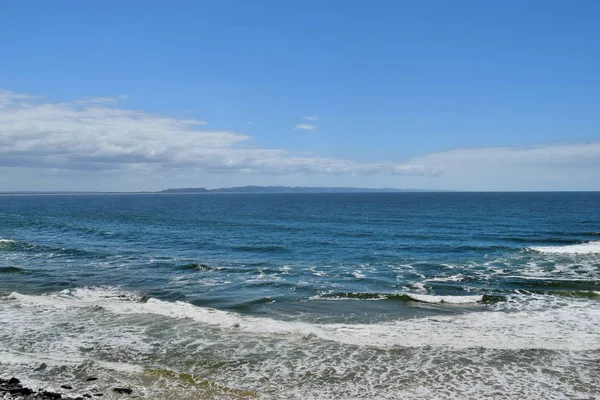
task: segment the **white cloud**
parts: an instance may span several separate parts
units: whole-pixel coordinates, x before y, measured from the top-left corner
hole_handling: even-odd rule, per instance
[[[313,131],[317,129],[317,126],[310,124],[297,124],[294,129],[297,130],[302,130]]]
[[[114,103],[125,100],[129,97],[126,95],[118,95],[120,96],[108,97],[94,97],[86,98],[73,102],[73,104],[90,105],[99,105],[109,103]]]
[[[436,152],[407,160],[406,165],[424,165],[434,170],[444,170],[441,182],[448,188],[467,190],[600,190],[600,142],[588,142],[586,143],[553,143],[522,147],[491,147],[467,148]]]
[[[52,189],[50,182],[55,182],[55,188],[92,190],[96,187],[106,190],[113,188],[135,190],[180,185],[220,186],[244,184],[272,184],[383,187],[411,187],[437,189],[478,190],[600,190],[600,141],[581,143],[554,143],[523,147],[492,147],[466,148],[435,152],[413,157],[401,162],[385,161],[363,162],[258,146],[250,136],[228,131],[206,129],[204,120],[172,117],[117,107],[120,98],[85,99],[68,103],[51,103],[29,95],[0,90],[0,182],[3,190],[25,190]],[[315,125],[299,124],[296,129],[315,130]]]
[[[594,164],[600,164],[600,142],[591,142],[587,143],[561,143],[538,145],[526,147],[490,147],[458,149],[431,153],[427,155],[413,158],[411,162],[422,163],[433,166],[440,166],[456,168],[463,168],[475,164],[484,168],[489,166],[510,168],[517,167],[535,168],[553,166],[575,166]]]
[[[318,121],[318,116],[314,115],[307,115],[309,116],[304,116],[303,119],[309,121]]]
[[[21,94],[10,91],[0,90],[0,110],[6,107],[11,104],[15,104],[21,100],[27,100],[33,98],[33,97],[27,94]]]
[[[180,170],[182,174],[191,174],[197,171],[213,173],[276,174],[304,173],[309,174],[372,174],[379,173],[429,175],[440,172],[423,165],[407,165],[390,162],[362,163],[344,159],[296,154],[287,150],[258,147],[252,144],[252,137],[227,131],[197,129],[205,122],[195,119],[185,119],[161,116],[140,111],[111,107],[112,99],[86,100],[69,103],[52,103],[27,101],[31,97],[8,92],[0,92],[0,167],[47,168],[66,170],[117,170],[121,169],[163,171],[167,169]],[[314,129],[309,125],[297,129]]]

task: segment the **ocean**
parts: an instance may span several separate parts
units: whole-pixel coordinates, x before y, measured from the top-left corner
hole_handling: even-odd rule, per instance
[[[101,390],[118,385],[131,387],[139,397],[151,399],[524,399],[600,399],[600,193],[576,193],[450,193],[19,195],[0,195],[0,377],[16,376],[33,387],[57,388],[65,382],[73,386],[73,393],[84,393],[91,385],[85,377],[98,377],[93,384]],[[107,391],[103,398],[123,398]]]

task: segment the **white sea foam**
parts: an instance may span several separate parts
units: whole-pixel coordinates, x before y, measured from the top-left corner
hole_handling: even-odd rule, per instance
[[[600,253],[600,241],[593,241],[590,242],[579,244],[563,246],[545,246],[531,247],[530,249],[541,253],[556,254],[593,254]]]
[[[483,301],[483,295],[454,296],[439,296],[433,295],[417,294],[407,293],[407,295],[417,301],[429,303],[441,303],[462,304],[475,303]]]
[[[571,281],[593,281],[600,280],[600,267],[594,254],[549,253],[538,252],[533,250],[516,257],[502,258],[491,260],[480,265],[473,265],[468,273],[479,280],[486,280],[498,277],[502,279],[512,278],[517,279]],[[557,246],[558,249],[571,246]]]
[[[144,299],[144,295],[140,293],[128,291],[123,291],[113,287],[85,287],[87,288],[67,289],[56,293],[36,296],[24,295],[17,292],[10,293],[9,298],[20,300],[23,303],[35,306],[50,306],[63,308],[80,307],[87,307],[95,305],[105,305],[123,303],[133,303]]]
[[[48,365],[76,365],[85,361],[85,357],[63,356],[62,357],[58,354],[35,354],[35,355],[23,353],[16,353],[5,351],[0,351],[0,359],[2,363],[11,364],[37,364],[44,363]]]
[[[419,302],[436,304],[437,303],[460,304],[469,304],[481,302],[485,296],[481,295],[470,295],[452,296],[448,295],[444,296],[436,295],[430,295],[418,293],[406,292],[399,292],[395,293],[388,293],[374,294],[370,296],[361,297],[359,293],[355,296],[341,295],[336,295],[331,293],[315,295],[310,297],[309,300],[351,301],[376,301],[389,300],[390,296],[399,295],[403,295]]]
[[[464,275],[462,274],[456,274],[458,275],[444,276],[429,278],[425,281],[430,282],[459,282],[464,280]]]
[[[86,357],[76,357],[72,355],[50,354],[42,354],[38,353],[33,355],[24,353],[13,353],[5,351],[0,351],[0,359],[2,363],[11,364],[32,364],[37,365],[43,363],[52,366],[58,366],[69,365],[74,366],[82,363],[86,361]],[[96,361],[96,363],[99,365],[112,370],[126,372],[143,372],[143,368],[137,365],[123,362]]]
[[[0,363],[8,371],[30,373],[31,367],[47,360],[48,367],[66,365],[69,371],[91,365],[95,376],[117,377],[133,387],[137,393],[156,399],[183,398],[192,389],[172,381],[166,393],[143,387],[141,366],[174,362],[211,379],[220,384],[265,392],[277,398],[303,399],[378,398],[385,399],[466,398],[481,399],[498,398],[498,392],[505,398],[556,398],[557,392],[569,398],[593,398],[600,344],[600,303],[593,301],[538,295],[516,295],[506,302],[494,304],[491,311],[408,319],[376,324],[323,324],[283,321],[199,307],[183,302],[167,302],[152,298],[144,302],[141,294],[106,287],[69,290],[43,296],[14,293],[0,299],[0,346]],[[118,374],[131,374],[127,379]]]
[[[563,282],[567,280],[571,282],[590,282],[590,278],[582,278],[560,277],[553,277],[549,274],[543,275],[541,274],[537,276],[517,275],[506,275],[502,277],[504,278],[519,279],[528,280],[551,281],[559,282]]]
[[[418,281],[414,283],[411,285],[415,288],[413,289],[419,292],[419,294],[426,294],[427,292],[427,288],[425,287],[425,283],[420,281]]]
[[[517,311],[519,305],[526,297],[509,303],[511,312],[502,311],[503,304],[496,305],[497,311],[475,312],[460,315],[405,319],[389,323],[371,324],[313,324],[302,322],[281,321],[268,318],[246,316],[230,312],[195,306],[184,302],[167,302],[151,298],[145,303],[130,301],[137,296],[123,297],[122,293],[109,290],[91,289],[77,289],[68,294],[64,293],[46,296],[32,296],[13,293],[11,297],[19,301],[21,306],[61,308],[99,306],[103,309],[119,315],[136,314],[152,314],[170,318],[194,321],[217,328],[259,334],[289,335],[303,337],[313,337],[345,344],[386,348],[403,347],[439,346],[458,349],[473,347],[508,349],[531,349],[600,350],[600,328],[595,321],[600,320],[600,305],[596,302],[563,300],[559,307],[552,303],[552,308],[537,307],[533,310]],[[412,294],[416,300],[437,303],[441,302],[458,303],[480,301],[482,296],[435,296]]]

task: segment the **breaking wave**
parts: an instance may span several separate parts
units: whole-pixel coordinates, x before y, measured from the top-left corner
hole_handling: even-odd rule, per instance
[[[232,312],[197,306],[181,301],[169,302],[147,297],[141,293],[128,292],[110,288],[80,288],[47,295],[36,296],[14,293],[2,299],[18,301],[21,307],[39,307],[65,309],[99,308],[117,315],[152,315],[184,321],[192,320],[208,327],[217,328],[230,332],[241,332],[257,335],[279,335],[303,338],[313,338],[347,345],[372,346],[380,348],[438,346],[457,349],[476,347],[511,349],[600,350],[600,331],[596,323],[600,318],[600,305],[585,298],[578,298],[556,303],[551,296],[536,296],[534,300],[545,302],[543,307],[528,309],[525,304],[528,300],[526,295],[511,298],[509,306],[503,309],[502,302],[497,302],[494,310],[455,315],[401,319],[391,322],[371,324],[308,323],[296,321],[284,321],[263,317],[253,317]],[[441,302],[444,296],[421,297],[414,296],[431,302]],[[481,296],[462,296],[472,301],[483,301]]]
[[[0,273],[11,274],[23,274],[27,273],[27,271],[21,268],[13,266],[8,266],[6,267],[0,267]]]
[[[594,241],[590,242],[571,245],[563,246],[542,246],[530,247],[530,251],[531,250],[541,253],[554,254],[593,254],[600,253],[600,241]]]
[[[339,292],[337,293],[327,293],[314,296],[310,299],[316,300],[321,299],[341,300],[345,299],[360,300],[386,300],[411,301],[429,303],[469,304],[476,303],[489,303],[505,301],[505,297],[498,295],[475,295],[453,296],[432,295],[411,293],[393,293],[395,294],[383,293]]]

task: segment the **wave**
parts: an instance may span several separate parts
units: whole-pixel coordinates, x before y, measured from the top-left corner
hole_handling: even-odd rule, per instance
[[[512,248],[507,246],[495,245],[462,245],[460,246],[459,246],[448,249],[450,251],[485,251],[487,250],[492,251],[511,250]]]
[[[600,287],[600,281],[586,278],[576,279],[563,278],[541,277],[519,276],[508,276],[504,284],[521,287],[530,288],[543,288],[581,290],[594,290]]]
[[[210,267],[206,264],[196,263],[189,263],[191,264],[187,264],[179,266],[178,269],[182,270],[201,271],[206,271],[215,270],[218,268]]]
[[[254,276],[249,276],[244,279],[229,285],[228,290],[242,290],[246,288],[256,291],[257,290],[269,288],[286,288],[290,289],[299,290],[297,284],[292,282],[277,278],[278,277],[271,277],[267,275],[256,275]]]
[[[471,278],[466,276],[462,274],[456,274],[458,275],[444,276],[440,276],[429,278],[426,279],[427,282],[459,282],[471,279]]]
[[[27,273],[27,271],[21,268],[13,266],[8,266],[6,267],[0,267],[0,273],[15,274],[23,274]]]
[[[575,239],[561,238],[542,238],[520,237],[502,237],[501,240],[506,241],[520,243],[552,243],[571,244],[575,244],[580,243],[580,240]]]
[[[489,295],[477,295],[455,296],[441,296],[421,294],[410,294],[409,297],[418,302],[433,303],[467,304],[470,303],[491,303],[496,302],[505,301],[505,297],[501,296]]]
[[[0,250],[32,252],[38,252],[46,256],[86,256],[96,258],[106,258],[107,254],[100,253],[92,251],[79,249],[61,247],[57,247],[46,245],[36,245],[36,244],[8,239],[0,239]]]
[[[538,292],[541,294],[569,297],[576,297],[581,298],[596,299],[600,298],[600,291],[595,291],[589,290],[587,291],[552,291]]]
[[[600,241],[594,241],[590,242],[582,243],[572,245],[564,246],[548,246],[530,247],[529,249],[540,253],[553,254],[593,254],[600,253]]]
[[[458,304],[481,303],[489,303],[505,301],[505,297],[496,295],[477,295],[449,296],[431,295],[408,293],[397,293],[391,294],[387,293],[349,292],[340,292],[336,293],[322,294],[310,298],[314,300],[321,299],[342,300],[342,299],[365,300],[383,300],[410,301],[428,303],[441,303]]]
[[[187,263],[189,264],[180,265],[175,267],[176,269],[185,271],[196,272],[218,271],[221,272],[243,272],[256,271],[260,272],[260,268],[251,269],[243,268],[246,266],[241,266],[237,268],[229,266],[230,267],[222,266],[211,266],[206,264],[200,263]],[[171,264],[165,263],[165,265],[171,266]],[[256,265],[261,265],[261,263],[256,263]],[[273,270],[268,272],[274,272]]]
[[[41,304],[52,305],[60,304],[85,307],[93,303],[110,302],[145,303],[150,299],[147,293],[121,290],[115,287],[101,286],[95,287],[85,287],[73,289],[65,289],[55,293],[40,295],[26,295],[14,292],[9,295],[9,298],[33,300]]]
[[[504,296],[498,296],[485,294],[483,295],[456,296],[440,296],[412,293],[371,293],[349,292],[338,292],[318,295],[311,298],[313,300],[325,299],[336,300],[350,299],[355,300],[385,300],[408,301],[414,301],[424,303],[441,303],[458,304],[481,303],[493,303],[506,300]]]
[[[7,239],[0,239],[0,249],[6,250],[4,249],[9,249],[17,245],[17,242],[15,240]]]
[[[8,302],[16,301],[19,315],[26,315],[27,310],[56,309],[57,314],[66,308],[81,309],[81,318],[88,318],[88,308],[99,309],[119,316],[121,323],[128,324],[128,315],[136,315],[136,322],[145,314],[149,323],[158,322],[157,317],[181,321],[182,327],[192,321],[206,326],[223,330],[222,334],[215,333],[217,338],[228,339],[222,335],[242,333],[265,339],[273,334],[285,340],[317,340],[355,346],[383,348],[439,347],[457,349],[475,348],[508,349],[595,350],[600,350],[600,333],[596,326],[600,316],[600,308],[596,301],[585,299],[572,299],[557,303],[551,298],[537,295],[535,302],[545,301],[543,308],[529,309],[525,307],[503,311],[502,303],[496,303],[496,310],[427,317],[411,318],[373,324],[311,323],[296,321],[284,321],[263,317],[243,315],[234,312],[196,306],[182,301],[169,302],[152,298],[142,301],[144,295],[107,288],[80,288],[42,296],[36,296],[14,293],[0,300],[0,304],[6,306]],[[527,296],[511,298],[511,307],[527,302]],[[170,327],[177,323],[165,321]]]
[[[242,302],[237,303],[226,307],[231,310],[242,311],[248,311],[252,309],[256,306],[259,306],[265,304],[270,304],[276,301],[272,296],[265,296],[267,297],[262,297]]]

